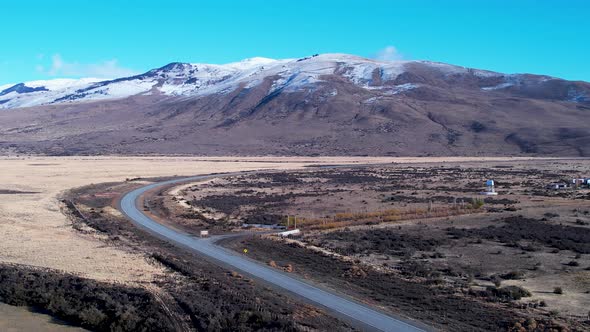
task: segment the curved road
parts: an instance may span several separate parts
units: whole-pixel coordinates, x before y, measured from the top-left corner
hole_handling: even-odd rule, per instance
[[[161,186],[197,180],[201,180],[224,176],[235,175],[244,173],[227,173],[225,174],[197,176],[170,180],[152,184],[139,188],[128,193],[121,199],[120,205],[122,212],[138,226],[159,237],[191,250],[197,253],[211,258],[225,266],[229,266],[283,289],[296,294],[320,306],[336,312],[340,316],[370,329],[381,331],[426,331],[426,327],[419,323],[413,323],[394,318],[367,306],[314,286],[304,281],[292,277],[281,271],[274,269],[214,244],[211,240],[196,238],[172,229],[157,222],[147,216],[136,207],[144,205],[137,201],[143,193]]]

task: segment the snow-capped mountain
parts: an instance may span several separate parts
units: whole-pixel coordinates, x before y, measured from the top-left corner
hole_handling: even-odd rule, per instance
[[[254,58],[224,65],[173,63],[140,75],[109,80],[90,79],[37,81],[2,86],[0,94],[0,124],[0,153],[83,154],[138,154],[261,155],[267,154],[296,155],[551,155],[590,156],[590,84],[537,75],[500,73],[426,61],[378,61],[345,54],[324,54],[297,59],[276,60],[263,58]]]
[[[378,61],[345,54],[324,54],[297,59],[276,60],[265,58],[251,58],[238,62],[221,65],[207,64],[172,63],[136,76],[105,80],[91,78],[77,79],[61,79],[27,82],[11,85],[0,86],[0,108],[15,108],[67,103],[84,102],[122,98],[137,95],[159,95],[185,97],[195,97],[213,94],[227,94],[239,88],[255,88],[267,80],[271,81],[267,94],[291,92],[314,89],[321,83],[339,78],[367,90],[379,90],[386,94],[395,95],[426,86],[439,86],[443,84],[475,88],[490,92],[505,90],[530,93],[534,90],[543,90],[565,81],[545,76],[523,75],[509,75],[488,71],[426,61]],[[550,94],[551,98],[574,101],[590,100],[588,90],[572,84],[556,95]]]

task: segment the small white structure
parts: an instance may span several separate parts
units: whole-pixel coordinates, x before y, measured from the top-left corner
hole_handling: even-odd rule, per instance
[[[574,178],[572,181],[573,185],[576,187],[577,187],[586,183],[586,179],[582,178]]]
[[[208,237],[209,235],[209,231],[207,230],[201,230],[200,233],[200,237]]]
[[[563,182],[559,182],[555,183],[551,183],[546,186],[547,189],[551,189],[556,190],[566,189],[568,188],[568,184]]]
[[[572,181],[573,186],[577,188],[579,187],[586,186],[590,186],[590,178],[574,178]]]
[[[284,237],[292,235],[298,235],[302,232],[298,229],[293,229],[295,230],[291,230],[278,233],[279,236]]]
[[[495,185],[494,180],[487,180],[486,183],[486,191],[481,193],[483,195],[493,196],[497,195],[497,192],[495,192]]]

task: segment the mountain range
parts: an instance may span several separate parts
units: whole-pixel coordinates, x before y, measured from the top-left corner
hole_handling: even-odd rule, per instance
[[[264,58],[253,58],[225,65],[174,63],[135,76],[104,80],[89,78],[25,82],[0,86],[0,152],[62,155],[81,154],[279,155],[383,155],[406,156],[443,155],[531,155],[588,156],[590,150],[590,83],[529,74],[507,74],[427,61],[381,61],[343,54],[322,54],[298,59],[275,60]]]

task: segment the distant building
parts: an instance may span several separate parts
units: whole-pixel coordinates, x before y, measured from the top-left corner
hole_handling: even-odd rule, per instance
[[[551,183],[546,186],[547,189],[551,189],[556,190],[566,189],[569,187],[567,183],[563,182],[559,182],[555,183]]]
[[[590,178],[573,178],[572,181],[573,186],[577,188],[582,187],[590,187]]]
[[[479,193],[482,195],[494,196],[498,194],[495,190],[495,184],[494,180],[487,180],[486,183],[486,190],[487,191]]]

